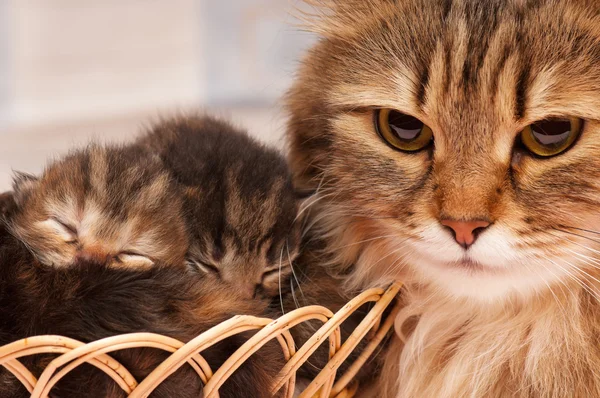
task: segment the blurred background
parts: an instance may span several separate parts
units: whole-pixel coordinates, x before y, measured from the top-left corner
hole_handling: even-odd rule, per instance
[[[159,116],[182,110],[209,110],[248,128],[252,134],[275,145],[281,145],[284,120],[279,100],[291,82],[302,54],[315,38],[301,30],[296,18],[299,0],[108,0],[91,1],[71,0],[0,0],[0,191],[9,189],[12,169],[35,173],[40,172],[47,160],[89,140],[118,141],[132,139],[146,124]]]

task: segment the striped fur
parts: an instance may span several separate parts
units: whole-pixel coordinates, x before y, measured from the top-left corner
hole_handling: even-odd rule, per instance
[[[91,259],[109,264],[115,267],[146,267],[157,261],[163,263],[183,266],[187,245],[187,239],[182,208],[181,196],[159,158],[138,147],[108,147],[90,145],[50,164],[40,178],[19,174],[15,176],[14,195],[17,204],[8,222],[13,233],[24,242],[42,263],[56,267],[64,267],[80,259]]]
[[[182,188],[184,200],[184,211],[190,242],[187,261],[215,283],[224,283],[249,298],[257,296],[274,297],[281,293],[280,284],[287,285],[291,272],[291,265],[298,252],[302,219],[297,219],[299,200],[294,191],[289,170],[284,158],[278,151],[258,143],[245,132],[223,121],[211,117],[190,116],[169,119],[155,125],[148,134],[141,139],[141,143],[160,155],[165,165]]]
[[[525,397],[600,396],[600,326],[598,313],[600,204],[600,144],[600,3],[590,0],[444,0],[309,0],[317,7],[309,25],[322,39],[307,54],[288,98],[290,157],[297,186],[317,192],[314,233],[328,240],[321,265],[342,273],[350,291],[387,283],[395,279],[406,280],[405,309],[399,321],[421,317],[416,326],[391,348],[378,397],[521,396]],[[551,116],[575,116],[586,120],[584,132],[571,151],[549,159],[536,159],[514,146],[517,135],[526,125]],[[392,108],[417,117],[433,129],[435,144],[431,150],[410,154],[394,151],[383,143],[373,128],[373,111],[378,108]],[[439,222],[444,217],[459,219],[487,219],[493,223],[469,250],[469,259],[478,265],[472,269],[453,266],[465,254]]]

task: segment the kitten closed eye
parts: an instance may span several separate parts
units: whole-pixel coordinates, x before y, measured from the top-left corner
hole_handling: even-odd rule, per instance
[[[189,267],[193,268],[191,269],[199,270],[207,274],[213,274],[219,276],[220,276],[220,272],[218,268],[215,266],[206,262],[201,261],[196,259],[188,258],[186,261]]]
[[[154,261],[147,256],[140,254],[129,252],[122,252],[115,257],[116,262],[123,265],[127,267],[144,268],[154,265]]]
[[[58,219],[58,218],[53,217],[49,219],[40,223],[40,226],[46,229],[51,233],[55,234],[66,243],[76,243],[78,235],[77,230],[72,224],[69,224]]]
[[[285,266],[279,267],[279,266],[275,269],[269,270],[263,273],[261,281],[261,283],[266,285],[271,283],[276,282],[278,283],[279,279],[282,275],[285,275],[289,274],[290,268],[289,266]]]
[[[192,269],[228,286],[231,290],[248,298],[259,296],[278,296],[279,285],[288,286],[289,271],[279,274],[279,268],[286,269],[298,251],[301,222],[298,218],[299,201],[295,193],[286,161],[280,152],[256,142],[243,131],[238,130],[227,123],[208,117],[188,117],[169,120],[157,126],[140,142],[159,154],[169,170],[183,187],[185,212],[188,226],[190,246],[187,256],[187,265]],[[289,239],[289,248],[283,245]]]
[[[158,157],[135,145],[124,147],[91,145],[50,163],[40,177],[17,173],[14,178],[15,209],[7,221],[12,233],[24,242],[44,265],[56,267],[66,267],[84,259],[119,267],[149,267],[156,261],[181,267],[188,248],[181,208],[180,193]]]

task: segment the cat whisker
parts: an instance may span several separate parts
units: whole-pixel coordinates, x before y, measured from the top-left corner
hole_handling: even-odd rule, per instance
[[[567,240],[571,243],[575,245],[579,246],[587,250],[600,254],[600,251],[581,244],[567,237],[563,237],[550,233],[551,235],[566,239]],[[586,237],[577,234],[573,234],[566,231],[559,230],[557,231],[565,232],[569,234],[584,238]],[[598,241],[596,241],[592,239],[592,241],[596,242]]]
[[[569,262],[567,262],[572,268],[585,275],[591,279],[598,283],[600,283],[600,280],[597,278],[591,275],[586,271],[580,267],[577,267],[573,264]],[[589,261],[585,259],[583,259],[581,260],[588,264],[589,264]]]
[[[292,298],[294,302],[294,304],[296,308],[300,308],[301,306],[297,299],[295,292],[294,286],[293,279],[290,279],[290,286]]]
[[[595,239],[579,234],[572,232],[571,232],[557,228],[554,227],[553,229],[554,229],[561,232],[579,237],[585,239],[592,241],[596,243],[600,243],[600,240]]]
[[[586,263],[588,265],[596,269],[600,269],[600,261],[597,259],[583,254],[567,248],[568,251],[577,256],[582,258]],[[567,237],[564,238],[569,242],[586,250],[590,251],[594,253],[600,254],[600,251],[581,244]]]
[[[535,267],[530,267],[525,261],[524,263],[525,267],[529,270],[534,272],[538,275],[548,288],[554,299],[557,303],[565,315],[566,316],[568,314],[566,309],[553,290],[551,286],[541,274],[541,273],[537,271]],[[559,287],[564,294],[563,285],[567,289],[567,293],[570,291],[564,281],[548,268],[548,271],[560,282]]]
[[[388,235],[384,235],[371,238],[362,240],[338,247],[335,249],[338,250],[344,249],[346,248],[364,243],[369,242],[371,242],[379,240],[397,236],[396,234],[390,234]]]
[[[336,194],[337,193],[333,192],[328,194],[322,195],[315,195],[315,199],[311,202],[307,204],[302,208],[299,210],[294,221],[298,219],[309,209],[321,200],[332,196]]]
[[[298,278],[297,277],[295,270],[292,264],[291,256],[289,250],[289,246],[286,241],[286,243],[285,247],[286,247],[287,254],[289,265],[293,275],[294,279],[298,285],[298,287],[303,299],[305,299],[305,297],[301,287],[301,285]]]
[[[600,261],[594,258],[572,250],[570,249],[566,249],[570,252],[578,257],[579,257],[589,265],[595,268],[600,270]]]
[[[282,314],[283,314],[287,313],[285,311],[283,299],[282,288],[282,280],[281,282],[282,271],[283,250],[283,248],[280,254],[279,268],[278,279],[278,286],[280,303]]]
[[[570,268],[565,268],[556,262],[550,259],[547,260],[565,272],[565,274],[586,291],[600,303],[600,298],[599,293],[593,290],[586,284],[575,274],[574,274],[568,270],[580,271],[578,272],[583,271],[568,261],[564,263]],[[586,275],[590,275],[586,273]]]
[[[582,228],[575,227],[566,225],[561,225],[560,227],[571,229],[574,229],[579,231],[586,232],[597,235],[600,235],[600,233],[599,231],[595,231]]]

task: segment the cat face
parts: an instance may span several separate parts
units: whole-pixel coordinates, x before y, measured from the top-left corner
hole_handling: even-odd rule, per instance
[[[56,267],[65,267],[79,260],[95,261],[118,267],[149,267],[156,261],[172,264],[183,265],[187,242],[179,195],[167,172],[162,171],[162,162],[136,147],[110,148],[92,146],[84,150],[78,151],[48,166],[40,178],[21,174],[16,176],[14,187],[17,209],[9,222],[10,227],[42,263]]]
[[[188,117],[168,120],[156,126],[148,136],[143,138],[141,144],[160,154],[164,163],[184,189],[184,205],[189,234],[190,248],[187,259],[188,265],[217,283],[225,283],[244,296],[250,298],[257,296],[273,297],[279,294],[280,285],[289,283],[292,263],[298,252],[302,219],[297,219],[299,203],[293,188],[288,167],[280,153],[253,140],[245,133],[224,122],[208,117]]]
[[[414,277],[417,282],[429,284],[450,295],[473,297],[486,300],[516,294],[526,295],[558,285],[588,280],[597,274],[600,222],[600,14],[596,3],[589,1],[476,1],[374,0],[370,1],[329,1],[314,27],[323,37],[305,59],[298,82],[289,95],[291,156],[298,183],[321,193],[322,227],[338,240],[330,248],[339,263],[356,266],[354,280],[357,285]]]
[[[292,263],[298,254],[301,222],[296,222],[298,210],[294,193],[289,178],[280,178],[271,169],[263,181],[253,180],[261,185],[252,188],[248,186],[248,180],[242,180],[248,171],[235,170],[236,166],[232,164],[227,177],[217,182],[219,195],[207,195],[206,188],[190,187],[186,191],[191,239],[188,264],[215,281],[226,283],[245,297],[252,298],[257,296],[274,297],[278,295],[281,284],[287,284],[291,273]]]
[[[189,188],[187,192],[194,214],[190,219],[192,239],[188,256],[188,264],[216,282],[224,282],[245,297],[276,297],[280,292],[280,285],[287,284],[292,270],[292,263],[298,254],[300,239],[300,223],[296,221],[297,210],[295,197],[288,180],[270,181],[275,184],[267,191],[242,192],[238,181],[234,181],[231,177],[221,183],[227,185],[223,206],[218,209],[210,205],[200,207],[202,190],[197,188]],[[224,217],[219,223],[206,223],[205,213],[215,211]]]

